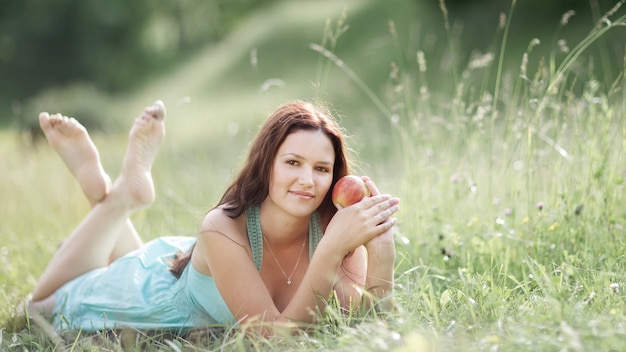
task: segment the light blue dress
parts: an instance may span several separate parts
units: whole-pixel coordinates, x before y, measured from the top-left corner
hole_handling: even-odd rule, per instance
[[[187,252],[195,242],[195,237],[162,237],[149,242],[140,248],[114,261],[110,266],[90,271],[65,284],[55,292],[56,302],[52,324],[58,331],[69,330],[93,331],[129,327],[148,330],[154,329],[183,331],[191,328],[222,324],[234,324],[234,319],[218,291],[212,277],[201,274],[189,263],[178,280],[170,271],[168,259],[173,259],[177,251]]]
[[[92,270],[72,280],[61,287],[55,293],[56,303],[51,322],[57,331],[72,330],[95,331],[129,327],[144,330],[167,330],[181,333],[193,328],[213,326],[231,326],[236,323],[233,316],[220,294],[212,277],[199,273],[190,262],[178,280],[169,270],[170,264],[168,260],[173,259],[177,252],[187,252],[196,241],[196,237],[162,237],[152,241],[116,260],[107,267]],[[260,271],[263,253],[263,245],[259,222],[258,207],[252,207],[246,211],[248,219],[248,234],[256,267]],[[321,237],[320,218],[315,212],[309,227],[309,256],[311,256]]]

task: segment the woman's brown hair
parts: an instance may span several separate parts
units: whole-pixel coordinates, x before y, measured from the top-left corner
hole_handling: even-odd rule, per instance
[[[218,204],[229,217],[238,218],[249,206],[261,204],[268,194],[271,173],[275,156],[278,150],[288,135],[299,130],[319,130],[326,134],[332,143],[335,154],[331,190],[338,179],[350,173],[350,165],[345,144],[345,138],[342,130],[328,110],[303,101],[294,101],[278,108],[264,123],[250,148],[246,162],[235,179],[227,189]],[[332,192],[328,191],[318,210],[324,226],[328,223],[337,210],[332,201]],[[188,252],[177,256],[170,269],[175,276],[179,278],[190,259],[193,248]]]

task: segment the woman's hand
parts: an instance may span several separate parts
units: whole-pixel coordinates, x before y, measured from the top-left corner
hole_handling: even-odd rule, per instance
[[[393,309],[393,301],[387,298],[393,297],[394,277],[394,273],[396,254],[395,250],[393,225],[387,230],[364,244],[367,252],[367,272],[366,276],[365,289],[369,294],[364,296],[365,301],[367,305],[374,306],[378,309],[389,310]],[[364,176],[364,180],[372,195],[377,195],[380,193],[374,183],[368,178]],[[384,221],[395,223],[395,219],[391,218]]]
[[[340,255],[344,256],[359,246],[367,243],[376,237],[391,229],[396,221],[390,217],[397,211],[399,200],[388,195],[378,195],[365,198],[359,202],[345,208],[340,209],[331,220],[326,230],[322,240],[333,242],[333,247],[340,251]]]
[[[364,244],[370,258],[375,258],[379,261],[391,262],[395,262],[395,248],[393,224],[388,230],[370,240]],[[380,195],[380,193],[373,181],[368,177],[364,175],[363,180],[368,188],[372,196]],[[392,222],[395,226],[395,218],[390,218],[384,221]]]
[[[336,251],[338,247],[345,248],[357,247],[354,253],[343,259],[343,270],[340,274],[339,281],[335,286],[343,306],[348,308],[362,297],[366,305],[375,305],[379,308],[387,309],[386,304],[392,302],[386,299],[382,302],[378,302],[384,298],[393,296],[394,271],[396,255],[394,241],[394,226],[396,221],[392,216],[398,209],[399,199],[386,195],[381,195],[375,184],[367,177],[362,177],[372,196],[353,205],[339,210],[333,218],[327,229],[322,241],[336,241],[325,243]],[[363,296],[363,289],[368,292]]]

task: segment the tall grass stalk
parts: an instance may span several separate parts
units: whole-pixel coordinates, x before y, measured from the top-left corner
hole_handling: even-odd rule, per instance
[[[328,48],[328,52],[333,52],[336,48],[339,37],[349,29],[345,22],[347,17],[347,9],[344,8],[343,12],[340,15],[333,27],[333,23],[331,19],[327,19],[324,29],[324,33],[322,37],[322,41],[319,47],[324,49]],[[331,68],[331,62],[329,61],[321,62],[322,58],[320,58],[317,75],[316,88],[316,94],[318,98],[323,100],[326,98],[321,95],[327,85]]]
[[[493,182],[492,178],[493,170],[493,156],[494,152],[493,141],[495,137],[494,133],[495,129],[495,123],[498,116],[498,104],[500,100],[500,88],[502,80],[503,69],[510,26],[515,8],[517,0],[512,0],[505,24],[500,50],[498,57],[498,62],[496,72],[496,78],[493,96],[493,101],[491,111],[489,148],[492,156],[489,160],[488,187],[489,196],[492,197],[492,186]]]
[[[556,70],[550,74],[550,82],[546,89],[546,94],[551,94],[556,90],[562,90],[556,86],[564,84],[565,77],[569,71],[571,67],[576,61],[587,49],[610,31],[618,27],[626,26],[626,14],[613,21],[608,17],[619,9],[625,1],[623,0],[617,3],[612,10],[602,17],[597,24],[584,39],[577,44],[567,55]]]
[[[572,66],[589,47],[603,37],[611,30],[626,25],[626,14],[612,22],[609,17],[615,13],[623,4],[625,0],[621,0],[609,11],[600,19],[596,25],[585,38],[578,43],[566,56],[555,71],[550,70],[548,78],[548,83],[540,94],[541,98],[533,114],[529,116],[527,124],[527,161],[530,165],[532,157],[534,143],[533,142],[535,133],[543,141],[549,145],[566,159],[570,158],[568,153],[555,142],[535,130],[535,126],[538,122],[539,118],[550,101],[549,97],[557,97],[566,91],[566,79]],[[532,179],[531,168],[528,168],[527,177],[527,192],[530,192],[532,185]],[[529,213],[534,205],[530,200],[526,205]]]
[[[308,45],[310,49],[321,54],[330,60],[330,61],[344,72],[371,100],[374,104],[385,117],[391,117],[391,112],[382,101],[372,90],[360,77],[357,73],[352,70],[348,65],[331,51],[318,44],[312,43]]]
[[[598,0],[590,0],[590,5],[594,21],[596,21],[596,23],[600,23],[603,19],[612,16],[625,2],[621,0],[616,3],[613,8],[606,13],[602,14],[599,4]],[[605,53],[609,51],[605,41],[601,40],[598,43],[600,50],[600,57],[602,64],[603,71],[609,77],[614,76],[613,68],[611,64],[609,59]]]
[[[319,53],[325,57],[338,68],[344,72],[371,101],[380,112],[385,119],[398,134],[403,155],[413,154],[410,141],[411,137],[399,122],[400,120],[400,116],[392,111],[365,82],[351,67],[329,50],[315,43],[308,44],[310,49]],[[406,158],[403,158],[404,167],[405,171],[409,167],[408,163],[410,159]]]
[[[453,83],[456,88],[460,82],[456,60],[457,58],[455,53],[457,49],[454,43],[454,39],[456,39],[452,33],[449,19],[449,15],[447,7],[444,0],[439,0],[439,7],[441,11],[443,17],[443,21],[445,32],[447,36],[447,42],[446,40],[447,48],[452,64],[451,67],[451,71],[453,79]]]
[[[618,79],[621,80],[621,103],[622,101],[621,108],[621,116],[620,116],[622,123],[622,148],[624,153],[626,153],[626,43],[624,46],[624,55],[622,65],[622,71]],[[618,85],[618,80],[616,80],[615,84]]]

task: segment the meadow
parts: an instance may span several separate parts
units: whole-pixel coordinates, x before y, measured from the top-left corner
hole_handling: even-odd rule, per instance
[[[251,137],[272,107],[291,98],[320,99],[331,103],[350,136],[349,142],[357,162],[355,173],[371,175],[382,191],[399,196],[402,202],[398,217],[395,295],[397,311],[379,316],[358,312],[345,316],[330,307],[319,327],[295,336],[267,339],[247,337],[235,330],[216,336],[206,334],[194,337],[131,335],[137,349],[153,351],[249,350],[424,351],[626,351],[626,211],[625,200],[626,168],[626,59],[615,77],[596,77],[589,54],[606,34],[626,25],[626,15],[609,13],[579,41],[565,48],[542,38],[540,44],[533,41],[520,57],[507,54],[507,29],[515,17],[513,11],[494,32],[494,44],[486,51],[455,62],[453,33],[448,31],[446,55],[436,55],[424,44],[416,48],[406,45],[401,9],[397,9],[398,22],[373,21],[376,11],[358,1],[346,1],[348,12],[338,4],[311,7],[306,21],[284,15],[295,10],[287,2],[251,17],[225,41],[208,49],[129,96],[107,97],[81,85],[49,92],[22,108],[35,119],[37,110],[54,109],[87,121],[108,173],[116,176],[126,145],[126,131],[134,115],[155,99],[163,99],[168,107],[168,135],[153,169],[157,192],[156,204],[132,218],[145,240],[162,235],[194,235],[203,213],[217,201],[244,157]],[[36,135],[9,128],[0,132],[0,351],[120,350],[130,342],[122,336],[72,335],[65,346],[52,344],[36,326],[12,316],[14,307],[27,294],[58,245],[89,208],[80,191],[51,149]],[[283,52],[276,43],[288,43],[293,51]],[[390,55],[364,60],[380,50]],[[285,56],[299,65],[280,64]],[[355,42],[344,38],[367,37]],[[537,47],[550,48],[540,55]]]

